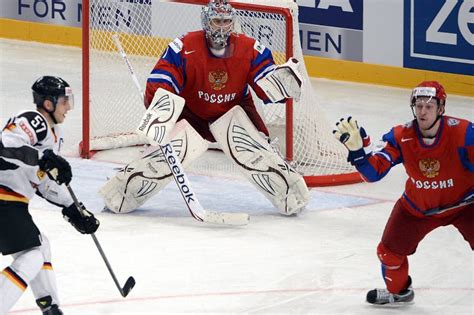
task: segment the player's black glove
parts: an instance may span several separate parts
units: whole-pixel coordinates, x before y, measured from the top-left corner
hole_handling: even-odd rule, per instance
[[[63,216],[65,220],[69,222],[76,230],[83,234],[89,234],[93,233],[99,228],[100,222],[95,218],[93,214],[86,209],[82,203],[80,203],[81,208],[83,216],[79,211],[74,203],[68,207],[64,207],[62,211]]]
[[[47,173],[48,177],[56,182],[60,185],[64,183],[69,184],[72,178],[72,174],[70,165],[65,159],[60,156],[55,154],[53,150],[48,149],[43,152],[43,155],[39,161],[39,169]]]

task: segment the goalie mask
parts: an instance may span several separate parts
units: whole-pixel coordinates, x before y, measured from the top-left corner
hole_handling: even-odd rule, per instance
[[[228,38],[233,31],[236,17],[236,10],[225,0],[210,0],[209,4],[202,9],[201,16],[202,27],[206,34],[207,39],[212,48],[217,49],[223,49],[227,44]]]
[[[73,95],[72,90],[67,82],[61,78],[54,76],[42,76],[32,85],[33,101],[37,107],[45,109],[50,115],[54,122],[57,123],[54,113],[56,109],[57,104],[61,102],[68,102],[72,110],[74,106],[74,99]],[[53,105],[53,110],[47,110],[44,106],[44,101],[48,100],[51,101]]]

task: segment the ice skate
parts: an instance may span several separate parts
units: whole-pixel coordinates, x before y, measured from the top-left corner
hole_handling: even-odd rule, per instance
[[[412,302],[414,298],[414,293],[413,289],[411,285],[412,282],[409,276],[408,285],[406,289],[397,294],[390,293],[387,289],[376,289],[370,290],[367,294],[366,299],[368,303],[373,304],[381,305],[388,304],[403,303]]]
[[[63,315],[63,312],[57,307],[59,306],[55,304],[51,304],[52,300],[50,296],[47,296],[36,300],[37,305],[38,305],[43,313],[43,315]]]

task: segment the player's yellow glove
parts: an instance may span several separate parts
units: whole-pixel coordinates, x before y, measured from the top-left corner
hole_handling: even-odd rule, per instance
[[[351,117],[346,118],[348,119],[342,118],[336,124],[337,130],[333,130],[333,133],[336,138],[337,139],[346,146],[349,151],[348,161],[354,164],[359,161],[365,158],[366,154],[364,148],[370,147],[370,138],[362,127],[359,127],[357,121]]]
[[[363,143],[360,130],[356,120],[351,117],[346,118],[341,118],[339,122],[335,123],[338,130],[333,130],[333,133],[337,139],[347,147],[351,151],[355,151],[359,150],[363,147]]]

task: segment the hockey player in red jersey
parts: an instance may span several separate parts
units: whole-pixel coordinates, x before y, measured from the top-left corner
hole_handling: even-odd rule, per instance
[[[269,96],[257,83],[261,79],[276,69],[271,51],[254,39],[242,34],[237,34],[233,32],[236,11],[225,1],[212,1],[202,12],[202,22],[203,30],[192,32],[174,40],[167,48],[153,69],[147,81],[145,101],[145,107],[149,106],[157,89],[162,88],[183,97],[187,102],[178,120],[185,119],[207,140],[215,141],[209,130],[209,124],[237,105],[241,106],[259,131],[268,136],[268,130],[257,112],[253,102],[249,87],[255,91],[258,97],[266,103],[284,101],[291,96],[299,95],[299,86],[291,86],[275,85],[283,89]]]
[[[383,136],[384,149],[372,153],[368,148],[369,138],[364,130],[353,118],[343,119],[337,123],[337,130],[333,131],[335,135],[349,150],[349,160],[367,181],[372,182],[377,181],[384,177],[393,166],[402,163],[408,176],[404,192],[395,205],[385,228],[382,239],[377,248],[377,253],[382,265],[382,273],[387,289],[375,289],[368,292],[367,301],[372,304],[382,304],[412,301],[414,297],[407,256],[414,254],[419,243],[429,232],[441,226],[454,225],[473,250],[474,246],[474,124],[468,120],[444,115],[447,95],[442,85],[435,81],[424,81],[414,88],[410,102],[415,119],[404,125],[396,126]]]
[[[62,139],[60,126],[64,121],[68,112],[73,107],[73,95],[69,84],[61,78],[50,76],[45,76],[38,79],[32,86],[33,100],[36,105],[36,110],[26,110],[9,119],[6,125],[0,133],[0,254],[13,256],[13,262],[0,273],[0,314],[6,314],[30,285],[38,305],[45,315],[59,315],[64,313],[60,310],[55,276],[51,262],[51,250],[48,238],[37,227],[28,211],[29,200],[37,194],[55,205],[63,208],[62,213],[65,219],[73,225],[79,232],[88,234],[96,231],[99,223],[91,213],[84,209],[85,217],[81,216],[66,188],[60,184],[71,182],[72,176],[71,169],[68,162],[58,155]]]
[[[243,173],[275,206],[284,215],[296,214],[302,210],[309,200],[309,193],[302,177],[269,146],[268,139],[269,133],[253,102],[251,88],[264,103],[283,103],[289,98],[299,98],[301,91],[302,78],[298,70],[298,62],[293,57],[285,64],[278,66],[274,64],[271,51],[256,40],[245,35],[234,33],[236,10],[224,0],[211,0],[208,5],[203,7],[201,18],[203,30],[191,32],[171,42],[154,67],[147,81],[144,103],[147,108],[159,107],[163,98],[174,99],[177,95],[185,100],[184,106],[174,118],[176,125],[172,131],[184,130],[188,138],[171,137],[171,142],[189,143],[189,135],[196,133],[193,144],[203,144],[192,150],[188,150],[185,156],[181,157],[185,167],[206,150],[209,142],[217,142],[230,159],[238,165]],[[130,164],[126,167],[128,173],[123,172],[109,181],[101,191],[107,207],[114,212],[121,213],[130,212],[143,203],[165,185],[164,179],[171,180],[170,174],[165,174],[160,171],[144,176],[141,171],[146,159],[155,159],[160,157],[150,151],[146,158]],[[137,175],[146,178],[149,188],[145,190]],[[240,144],[231,142],[235,139],[241,139]],[[168,167],[164,164],[163,171],[169,173]],[[134,174],[141,174],[131,176],[130,171],[133,165]],[[153,169],[162,168],[155,162]],[[174,150],[180,152],[185,145]],[[143,171],[147,172],[148,167],[144,167]],[[235,126],[229,129],[229,123]]]

